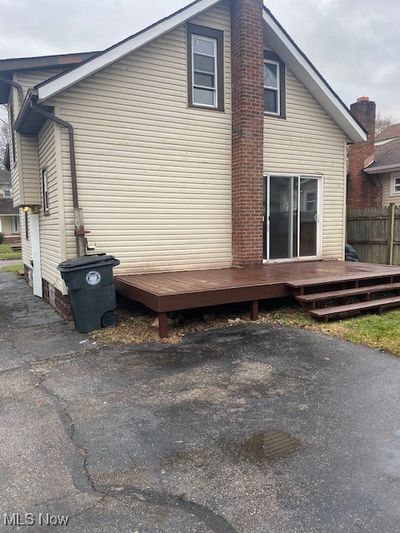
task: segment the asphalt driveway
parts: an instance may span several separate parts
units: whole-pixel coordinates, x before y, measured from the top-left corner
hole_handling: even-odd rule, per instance
[[[15,512],[20,514],[20,522],[26,520],[25,513],[32,513],[36,524],[32,531],[45,531],[51,528],[38,523],[52,516],[69,515],[68,525],[56,530],[76,532],[293,532],[399,532],[400,519],[400,360],[378,352],[310,332],[273,326],[246,325],[190,336],[177,346],[154,344],[127,347],[103,348],[61,321],[47,305],[31,296],[23,281],[16,280],[12,274],[0,273],[0,531],[18,530],[5,524]]]

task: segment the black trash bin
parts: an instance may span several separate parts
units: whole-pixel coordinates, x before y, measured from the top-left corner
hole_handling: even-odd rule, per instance
[[[113,268],[121,263],[112,256],[103,254],[85,256],[62,262],[57,267],[68,288],[76,329],[81,332],[89,332],[98,329],[115,325],[116,319],[114,311],[116,307],[116,301],[113,274]]]

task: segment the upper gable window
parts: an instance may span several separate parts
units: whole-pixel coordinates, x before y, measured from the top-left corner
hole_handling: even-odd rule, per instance
[[[223,32],[209,28],[188,24],[187,27],[188,49],[188,102],[189,106],[219,110],[224,110],[223,49]]]
[[[282,118],[286,118],[286,111],[285,107],[286,95],[285,65],[274,52],[266,50],[264,52],[264,110],[266,114],[274,115]]]

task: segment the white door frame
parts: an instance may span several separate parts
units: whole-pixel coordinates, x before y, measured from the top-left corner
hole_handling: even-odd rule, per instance
[[[299,262],[300,261],[317,260],[322,258],[322,215],[323,193],[323,176],[313,174],[269,173],[264,176],[266,196],[264,204],[266,209],[265,217],[266,215],[266,258],[263,259],[263,263]],[[295,177],[299,178],[299,188],[297,202],[298,200],[298,213],[300,213],[300,178],[316,179],[318,184],[317,201],[317,212],[316,216],[317,228],[316,233],[317,231],[316,256],[300,256],[291,258],[273,259],[269,259],[270,251],[270,178],[273,177],[291,178]],[[300,252],[300,217],[299,215],[297,220],[298,226],[297,234],[298,244],[297,248]]]
[[[29,214],[29,226],[31,246],[32,262],[32,283],[33,293],[35,296],[42,297],[43,295],[42,280],[41,265],[40,244],[40,223],[39,214],[35,214],[31,212]]]

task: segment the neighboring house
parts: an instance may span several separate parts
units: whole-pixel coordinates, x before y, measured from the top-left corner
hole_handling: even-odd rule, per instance
[[[66,71],[71,65],[59,57],[0,61],[0,67],[10,81],[0,80],[1,102],[8,102],[13,133],[10,150],[14,205],[25,209],[21,214],[23,261],[33,280],[34,293],[59,303],[67,292],[57,269],[57,263],[82,253],[108,252],[120,259],[119,273],[141,273],[245,266],[275,261],[303,261],[309,259],[344,259],[345,235],[346,159],[347,143],[366,141],[364,129],[260,0],[200,0]]]
[[[4,240],[18,240],[20,230],[19,211],[17,207],[14,207],[11,197],[11,176],[9,170],[0,169],[0,232],[7,238]]]
[[[387,206],[392,202],[400,207],[400,123],[389,127],[375,137],[375,149],[374,162],[364,169],[365,173],[370,176],[376,176],[379,180],[381,187],[382,195],[381,206]]]
[[[348,191],[348,206],[356,208],[387,206],[392,203],[400,206],[400,123],[390,126],[375,136],[376,105],[366,97],[362,97],[350,107],[353,113],[369,133],[367,141],[355,144],[349,148],[348,169],[349,184]]]

